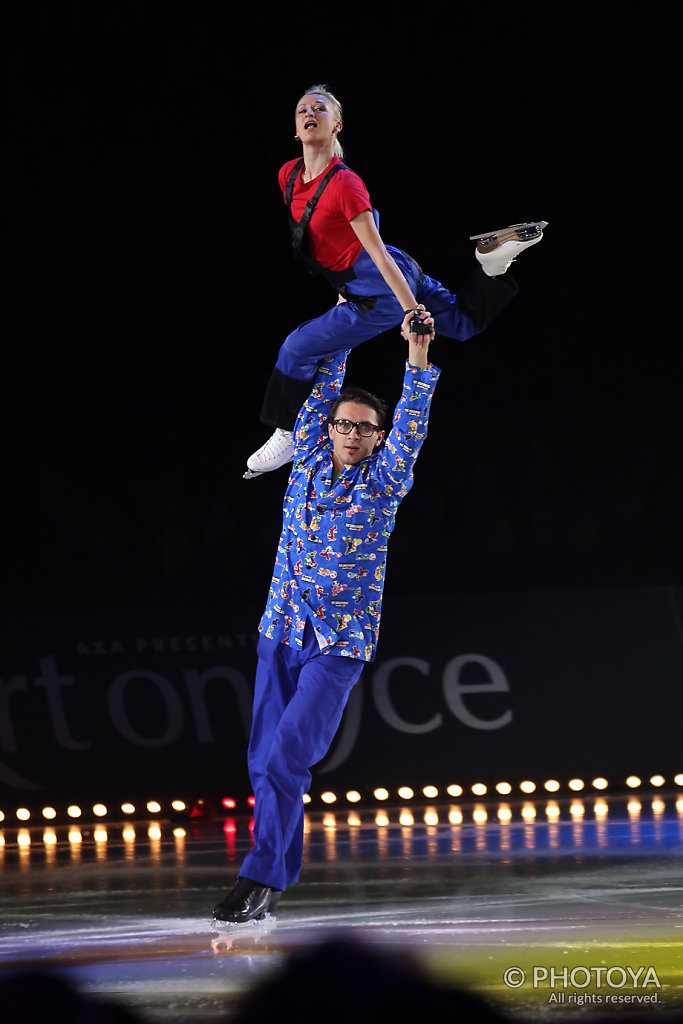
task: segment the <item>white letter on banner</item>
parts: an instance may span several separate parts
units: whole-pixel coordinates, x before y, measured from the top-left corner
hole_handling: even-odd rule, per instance
[[[474,693],[509,692],[509,684],[501,667],[493,660],[483,655],[475,654],[466,654],[453,658],[444,669],[443,681],[444,697],[451,712],[464,724],[472,728],[483,730],[491,730],[501,728],[509,724],[513,719],[512,711],[508,709],[498,719],[484,720],[476,717],[466,708],[462,698],[463,694]],[[463,684],[460,680],[461,671],[465,665],[470,663],[478,664],[486,668],[490,680],[477,684]]]
[[[219,679],[231,685],[236,699],[245,736],[248,737],[251,729],[252,706],[253,700],[252,692],[243,674],[238,670],[228,666],[216,666],[203,672],[193,669],[184,670],[184,675],[195,723],[198,742],[202,744],[211,744],[215,740],[210,716],[206,704],[205,686],[209,680]]]
[[[416,668],[423,676],[427,676],[429,672],[429,663],[421,659],[411,658],[395,658],[383,663],[379,669],[375,672],[372,683],[372,691],[376,707],[381,717],[391,726],[398,731],[413,734],[420,734],[436,730],[442,723],[443,719],[441,713],[435,714],[431,720],[421,724],[407,722],[399,716],[392,704],[389,692],[389,679],[393,670],[401,666],[408,666]]]
[[[153,747],[165,746],[177,739],[183,729],[183,713],[182,704],[178,695],[166,678],[157,673],[143,670],[131,670],[117,676],[112,682],[108,696],[109,709],[113,723],[122,736],[138,746]],[[127,684],[135,679],[147,679],[156,686],[166,706],[168,724],[164,734],[155,739],[144,737],[134,731],[127,716],[124,703],[124,692]]]
[[[27,676],[15,676],[4,683],[0,678],[0,746],[5,753],[18,751],[12,720],[10,716],[9,699],[11,693],[28,690]]]
[[[67,749],[75,751],[88,749],[92,744],[88,741],[79,741],[72,737],[67,721],[62,692],[62,688],[76,685],[75,677],[63,677],[58,675],[55,656],[51,655],[40,660],[40,666],[43,676],[34,677],[34,683],[36,687],[45,688],[52,726],[55,737],[61,746]]]

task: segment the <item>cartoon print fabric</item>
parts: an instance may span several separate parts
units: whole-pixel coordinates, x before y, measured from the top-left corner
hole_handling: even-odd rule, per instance
[[[342,388],[348,351],[343,351],[320,363],[310,394],[296,421],[294,460],[283,503],[283,523],[267,604],[258,629],[268,638],[301,648],[306,619],[311,619],[322,653],[373,661],[377,643],[389,537],[393,530],[397,506],[412,487],[414,465],[426,435],[430,404],[440,372],[435,366],[422,369],[406,364],[403,391],[383,447],[357,465],[346,467],[332,484],[333,461],[327,421],[331,406]]]

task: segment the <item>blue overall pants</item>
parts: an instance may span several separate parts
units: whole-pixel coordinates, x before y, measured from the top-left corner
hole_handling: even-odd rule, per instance
[[[287,336],[279,351],[276,367],[285,376],[299,380],[311,380],[320,360],[342,349],[350,349],[401,323],[404,317],[404,311],[367,252],[363,250],[352,267],[356,278],[348,283],[348,292],[360,298],[374,297],[374,306],[366,312],[353,301],[338,304],[320,316],[301,325]],[[434,317],[436,333],[458,340],[466,340],[481,330],[465,312],[454,294],[449,293],[440,282],[423,274],[418,265],[398,249],[387,246],[419,303],[423,303]]]
[[[259,639],[252,726],[248,752],[248,766],[255,799],[254,820],[254,846],[243,862],[239,875],[281,891],[298,881],[303,855],[303,796],[308,790],[311,778],[309,768],[325,757],[337,730],[350,692],[360,676],[365,662],[354,658],[321,654],[313,625],[308,619],[304,632],[302,649],[275,642],[262,635]]]

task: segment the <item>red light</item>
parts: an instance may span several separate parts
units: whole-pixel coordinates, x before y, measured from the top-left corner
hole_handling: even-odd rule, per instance
[[[250,796],[249,798],[248,796],[247,802],[250,807],[254,807],[255,805],[255,798],[254,796]]]
[[[224,824],[224,833],[228,834],[232,834],[237,831],[235,823],[233,819],[227,818]]]
[[[226,797],[222,799],[222,806],[226,809],[234,809],[237,805],[235,799],[231,797]]]
[[[213,820],[216,816],[216,808],[211,802],[200,798],[196,801],[192,807],[190,814],[190,819]]]

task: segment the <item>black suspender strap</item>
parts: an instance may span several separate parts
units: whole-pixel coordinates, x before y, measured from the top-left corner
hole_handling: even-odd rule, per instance
[[[292,215],[291,208],[294,185],[304,163],[301,157],[293,167],[285,187],[285,202],[287,207],[290,231],[294,258],[314,275],[322,273],[336,291],[345,294],[345,286],[356,277],[352,267],[342,271],[334,272],[327,269],[307,255],[303,242],[304,233],[322,193],[333,176],[342,169],[348,169],[345,164],[337,163],[329,169],[320,182],[315,193],[307,203],[300,221],[296,221]],[[365,311],[373,307],[375,299],[372,297],[354,300]]]
[[[304,233],[322,193],[333,176],[339,171],[346,168],[344,164],[338,163],[329,169],[320,182],[313,197],[308,200],[300,221],[295,221],[291,213],[292,195],[295,182],[304,162],[303,158],[300,158],[293,168],[288,179],[285,191],[285,201],[289,215],[293,249],[296,257],[302,256],[302,245]]]
[[[303,165],[304,161],[302,156],[296,163],[291,172],[286,185],[285,196],[285,200],[288,210],[291,210],[291,206],[293,187],[297,177]]]

